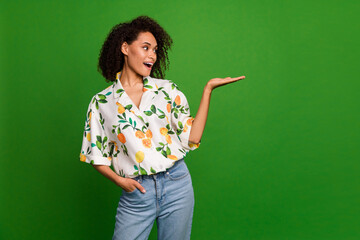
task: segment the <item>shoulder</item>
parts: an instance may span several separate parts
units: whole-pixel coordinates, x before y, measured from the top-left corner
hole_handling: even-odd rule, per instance
[[[92,95],[89,105],[89,107],[97,109],[99,109],[99,103],[105,104],[108,103],[110,97],[112,97],[114,93],[113,92],[113,85],[116,83],[112,83],[107,87],[100,91]]]

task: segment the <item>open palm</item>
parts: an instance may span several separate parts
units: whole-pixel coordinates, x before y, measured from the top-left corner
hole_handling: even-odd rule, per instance
[[[239,76],[241,77],[230,78],[232,77],[220,78],[214,78],[208,81],[207,85],[212,89],[210,90],[212,90],[220,86],[221,86],[234,82],[244,79],[245,79],[245,76]]]

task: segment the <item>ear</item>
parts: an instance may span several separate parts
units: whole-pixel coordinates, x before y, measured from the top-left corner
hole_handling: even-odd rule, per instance
[[[123,42],[122,46],[121,47],[121,51],[123,54],[127,56],[128,54],[128,46],[127,42]]]

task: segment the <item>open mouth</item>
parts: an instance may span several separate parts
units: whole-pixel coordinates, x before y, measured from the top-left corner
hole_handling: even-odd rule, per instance
[[[152,64],[148,63],[144,63],[144,66],[145,64],[146,68],[151,69],[152,68]]]

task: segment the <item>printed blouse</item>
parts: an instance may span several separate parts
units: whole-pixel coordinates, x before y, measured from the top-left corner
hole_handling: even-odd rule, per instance
[[[80,161],[96,165],[103,165],[112,166],[115,172],[122,177],[134,178],[139,175],[150,175],[165,171],[173,165],[175,161],[184,158],[189,151],[199,147],[200,142],[196,144],[189,142],[190,132],[194,118],[190,114],[189,106],[186,98],[175,83],[170,80],[159,79],[148,76],[143,77],[143,95],[138,109],[124,90],[120,81],[121,72],[117,72],[114,83],[102,91],[93,96],[87,110],[80,157]]]

